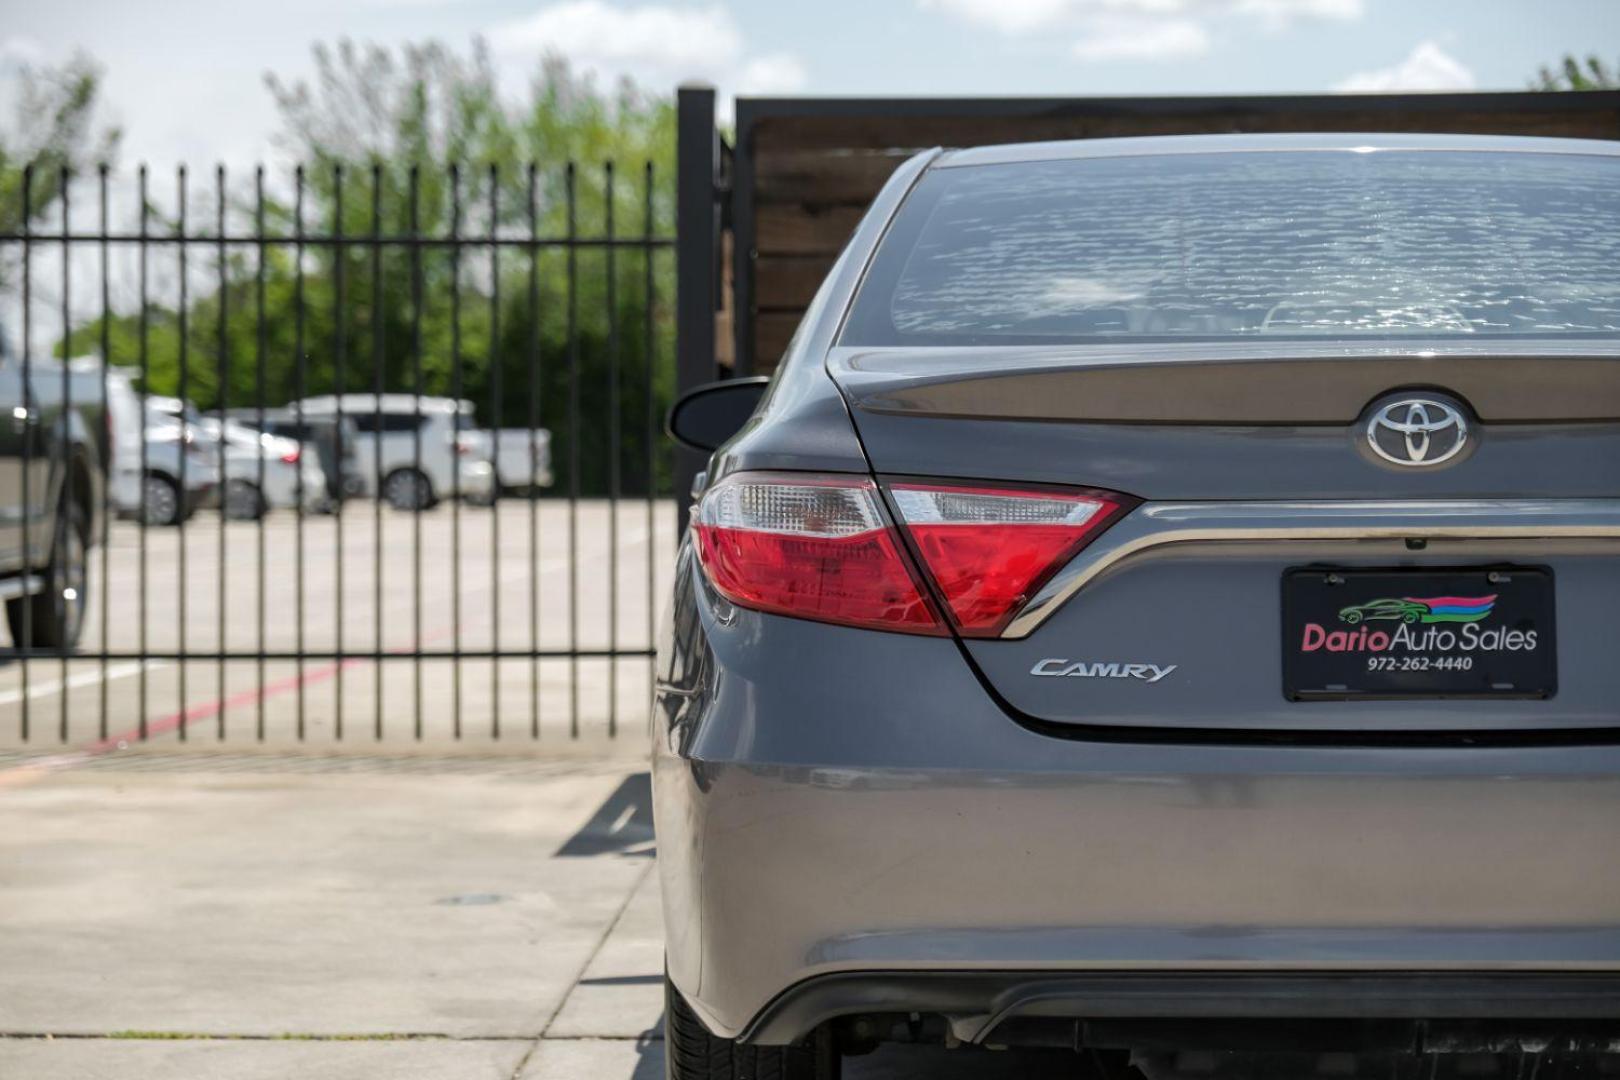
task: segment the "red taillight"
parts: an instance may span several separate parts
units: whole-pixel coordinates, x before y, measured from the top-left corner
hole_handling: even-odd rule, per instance
[[[1102,494],[1037,490],[939,486],[907,483],[893,485],[892,495],[899,514],[958,631],[969,638],[998,636],[1022,607],[1059,568],[1117,517],[1125,502]]]
[[[854,626],[927,634],[944,634],[946,630],[916,579],[880,509],[875,485],[864,479],[742,473],[724,480],[705,492],[692,520],[699,558],[716,589],[741,607]]]
[[[300,450],[295,448],[282,454],[280,459],[283,463],[290,464],[297,464],[300,459]]]
[[[856,626],[923,634],[946,633],[937,608],[894,527],[888,522],[875,484],[860,478],[740,472],[708,489],[694,512],[693,527],[698,556],[715,588],[735,603],[758,610]],[[1056,571],[1128,507],[1130,499],[1105,493],[999,488],[906,482],[889,488],[901,521],[956,630],[966,637],[997,637],[1022,607]]]

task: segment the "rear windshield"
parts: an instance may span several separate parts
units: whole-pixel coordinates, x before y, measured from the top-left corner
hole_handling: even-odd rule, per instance
[[[842,336],[847,345],[984,345],[1101,340],[1226,340],[1251,336],[1360,338],[1465,335],[1608,336],[1620,331],[1620,158],[1526,152],[1380,151],[1272,151],[1103,158],[947,168],[927,172],[904,204],[875,257]]]

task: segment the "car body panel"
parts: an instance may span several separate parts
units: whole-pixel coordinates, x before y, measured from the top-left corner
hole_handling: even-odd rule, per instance
[[[1290,151],[1365,152],[1376,150],[1436,150],[1620,156],[1620,146],[1608,141],[1532,136],[1386,132],[1322,132],[1239,133],[1210,135],[1151,135],[993,145],[951,150],[938,158],[934,168],[959,168],[1027,162],[1115,157],[1120,156]]]
[[[1018,969],[1045,971],[1509,970],[1620,971],[1620,862],[1602,857],[1620,820],[1620,745],[1287,746],[1056,738],[1026,729],[988,698],[949,640],[855,630],[751,612],[717,598],[683,550],[663,639],[654,720],[655,804],[672,976],[718,1034],[738,1034],[773,998],[802,981],[835,971]]]
[[[1026,350],[993,370],[980,350],[839,347],[841,320],[896,209],[926,169],[1088,155],[1370,145],[1616,154],[1617,148],[1530,140],[1326,135],[1195,140],[1116,140],[917,155],[890,180],[821,288],[754,418],[710,459],[709,479],[763,469],[1113,489],[1153,507],[1341,508],[1373,503],[1409,520],[1361,535],[1182,543],[1129,552],[1006,639],[969,641],[856,629],[749,611],[716,594],[684,542],[661,638],[652,726],[654,795],[671,981],[715,1034],[783,1041],[806,1032],[761,1020],[806,987],[825,986],[815,1018],[912,1007],[896,991],[910,974],[1358,974],[1620,975],[1620,862],[1605,857],[1620,826],[1620,724],[1607,627],[1620,590],[1613,530],[1537,539],[1516,535],[1423,535],[1424,508],[1466,502],[1527,523],[1560,506],[1611,505],[1620,495],[1620,429],[1608,380],[1583,398],[1579,376],[1618,362],[1612,340],[1547,347],[1545,377],[1472,342],[1232,343]],[[1418,567],[1547,566],[1558,583],[1559,688],[1548,701],[1288,701],[1279,656],[1282,575],[1297,566]],[[1476,447],[1439,468],[1402,470],[1357,449],[1358,419],[1379,393],[1436,388],[1486,412]],[[1043,660],[1085,658],[1178,667],[1162,680],[1032,678]],[[1152,391],[1177,419],[1104,411],[1070,382],[1088,369],[1110,372],[1116,406]],[[1228,396],[1165,382],[1166,365],[1244,364]],[[1292,1001],[1296,1010],[1345,1000],[1330,978]],[[1304,359],[1330,366],[1315,397],[1300,388]],[[1411,383],[1385,380],[1388,363],[1417,364]]]
[[[470,402],[457,403],[447,398],[384,393],[380,401],[375,394],[349,393],[338,398],[327,396],[304,399],[300,416],[316,417],[342,416],[355,425],[354,444],[355,471],[367,495],[376,496],[391,472],[416,468],[429,480],[435,500],[458,496],[479,500],[488,499],[496,492],[494,470],[487,461],[472,462],[458,451],[458,427],[471,425],[473,409]]]
[[[25,372],[23,362],[0,345],[0,576],[45,568],[51,561],[58,509],[67,490],[79,503],[88,543],[99,541],[99,520],[108,456],[99,396],[80,374],[56,360],[33,357]]]

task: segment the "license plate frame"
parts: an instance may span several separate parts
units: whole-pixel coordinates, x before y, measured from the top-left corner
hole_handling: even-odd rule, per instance
[[[1551,567],[1533,566],[1417,568],[1308,566],[1285,570],[1281,585],[1282,670],[1284,695],[1291,701],[1398,700],[1546,700],[1557,693],[1556,586]]]

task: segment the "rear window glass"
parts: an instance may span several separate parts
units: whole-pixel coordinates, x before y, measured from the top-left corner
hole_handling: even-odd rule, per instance
[[[1251,336],[1370,337],[1481,335],[1613,335],[1620,330],[1620,158],[1528,152],[1380,151],[1275,151],[1103,158],[934,169],[923,177],[892,225],[858,294],[842,339],[848,345],[970,345],[1102,340],[1224,340]]]

